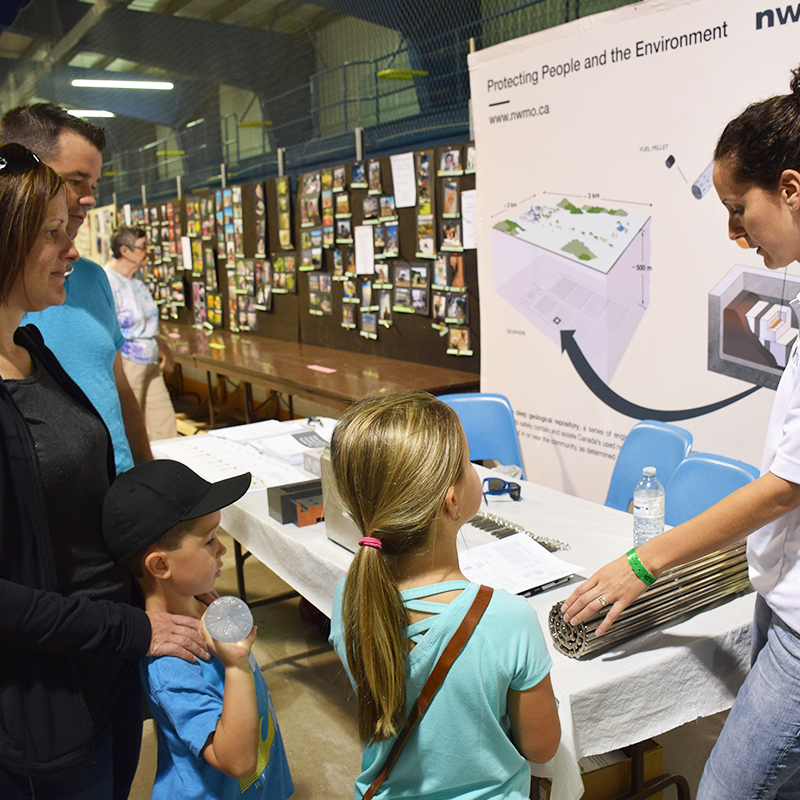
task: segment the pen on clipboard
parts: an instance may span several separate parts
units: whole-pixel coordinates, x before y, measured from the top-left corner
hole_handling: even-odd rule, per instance
[[[539,586],[522,593],[522,596],[528,598],[536,594],[544,592],[555,587],[569,582],[574,576],[574,574],[570,574]]]

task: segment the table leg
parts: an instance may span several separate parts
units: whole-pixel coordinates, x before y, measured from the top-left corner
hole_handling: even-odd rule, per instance
[[[246,593],[244,570],[244,563],[246,559],[250,557],[251,553],[244,551],[240,543],[233,539],[235,563],[235,569],[237,580],[237,587],[240,598],[251,607],[260,606],[282,601],[286,599],[297,597],[298,593],[294,591],[288,592],[254,602],[248,603]]]
[[[215,421],[213,395],[214,393],[211,372],[206,370],[207,382],[207,388],[208,394],[207,398],[208,402],[209,418],[209,428],[213,430]]]
[[[644,768],[645,742],[639,742],[624,750],[629,753],[631,760],[631,790],[618,800],[643,800],[657,794],[670,786],[675,786],[678,800],[691,800],[691,794],[687,781],[683,776],[665,774],[657,778],[648,781],[644,781]]]
[[[244,405],[245,420],[246,424],[251,424],[254,420],[252,389],[252,384],[248,382],[244,382],[245,394],[245,407]]]

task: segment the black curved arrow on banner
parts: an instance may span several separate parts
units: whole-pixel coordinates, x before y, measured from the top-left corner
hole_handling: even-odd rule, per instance
[[[639,420],[650,419],[666,422],[673,422],[701,416],[725,407],[757,391],[761,386],[755,386],[739,394],[709,405],[692,409],[665,411],[645,408],[629,402],[610,389],[600,378],[588,362],[574,338],[575,330],[568,330],[561,333],[562,352],[567,352],[574,367],[586,385],[603,403],[622,414]]]

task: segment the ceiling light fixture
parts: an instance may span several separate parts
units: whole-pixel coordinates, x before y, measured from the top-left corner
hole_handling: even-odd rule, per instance
[[[79,109],[67,109],[68,113],[73,116],[83,118],[113,118],[117,115],[111,112],[103,110]]]
[[[174,83],[166,81],[117,80],[91,79],[72,79],[71,84],[75,87],[102,88],[129,89],[168,90],[174,89]]]

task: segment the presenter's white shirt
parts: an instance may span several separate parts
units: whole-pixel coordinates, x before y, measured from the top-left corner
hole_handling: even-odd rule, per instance
[[[764,597],[771,609],[793,629],[800,632],[800,509],[796,509],[756,531],[748,537],[747,550],[750,579],[756,591]],[[777,389],[767,433],[761,470],[763,475],[768,471],[788,481],[800,484],[800,375],[798,345],[796,340]],[[800,319],[800,293],[790,304]]]

